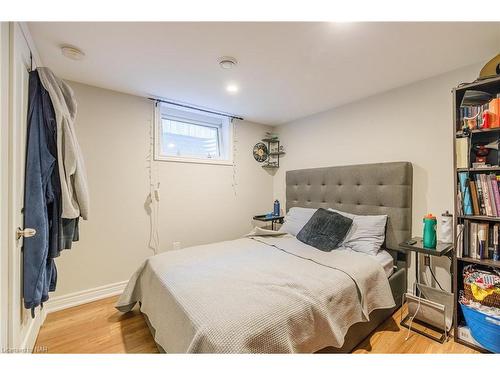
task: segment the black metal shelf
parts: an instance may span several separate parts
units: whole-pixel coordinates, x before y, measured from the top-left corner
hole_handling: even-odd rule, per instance
[[[262,165],[262,168],[267,169],[278,169],[279,167],[280,166],[270,165]]]
[[[479,352],[484,353],[489,353],[486,349],[475,344],[471,342],[464,340],[460,338],[456,337],[454,341],[465,346],[467,346]]]
[[[496,128],[477,129],[470,130],[470,133],[475,134],[489,133],[498,132],[500,131],[500,127],[498,127]],[[465,136],[463,132],[461,131],[457,131],[456,134],[457,137],[463,137]]]
[[[492,259],[478,259],[467,257],[457,257],[457,260],[469,263],[472,263],[487,266],[498,268],[500,268],[500,261],[496,261]]]
[[[468,89],[478,89],[476,90],[483,89],[483,90],[487,87],[491,85],[499,84],[500,82],[500,76],[490,78],[476,81],[476,82],[469,83],[461,85],[454,90],[457,91],[464,91]]]
[[[498,159],[494,160],[498,155],[494,154],[491,158],[487,159],[487,163],[491,165],[490,167],[478,168],[456,168],[456,144],[455,140],[461,137],[468,137],[469,160],[472,154],[470,151],[470,143],[487,142],[500,138],[500,127],[495,128],[475,129],[467,131],[465,135],[461,129],[462,124],[459,120],[460,112],[460,107],[467,90],[474,90],[483,91],[488,93],[495,97],[500,93],[500,76],[495,77],[466,84],[457,87],[452,90],[453,111],[453,133],[454,154],[453,158],[454,162],[454,198],[458,195],[459,172],[465,172],[473,174],[484,173],[500,173],[500,168]],[[500,261],[495,261],[491,259],[478,259],[467,257],[457,257],[456,252],[453,252],[453,274],[452,272],[454,299],[454,341],[469,347],[480,352],[488,352],[487,350],[472,342],[466,341],[458,337],[458,325],[464,322],[464,317],[459,304],[459,291],[463,289],[463,277],[462,279],[463,268],[469,264],[475,264],[500,268]],[[454,207],[456,215],[455,224],[464,222],[464,220],[470,220],[487,223],[500,223],[500,217],[480,215],[459,215],[457,200],[456,198],[454,200]],[[455,235],[455,248],[457,248],[456,239]],[[464,243],[464,247],[469,245]]]
[[[500,217],[496,216],[475,215],[474,215],[458,215],[457,217],[460,219],[465,219],[481,221],[500,222]]]
[[[274,138],[263,138],[262,141],[267,143],[268,151],[268,158],[266,162],[262,166],[262,168],[271,170],[274,169],[278,169],[280,165],[280,157],[286,153],[284,151],[280,151],[280,142],[279,138],[272,137]],[[273,149],[273,151],[270,150]]]
[[[491,166],[493,167],[474,168],[458,168],[456,169],[457,173],[460,172],[469,172],[476,173],[487,172],[491,172],[500,171],[500,166]]]

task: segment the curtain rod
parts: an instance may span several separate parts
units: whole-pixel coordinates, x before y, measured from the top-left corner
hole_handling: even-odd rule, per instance
[[[149,97],[148,99],[153,101],[158,102],[169,104],[181,107],[195,110],[207,113],[223,116],[233,119],[241,120],[245,120],[241,117],[225,113],[218,112],[204,109],[188,105],[160,99]]]

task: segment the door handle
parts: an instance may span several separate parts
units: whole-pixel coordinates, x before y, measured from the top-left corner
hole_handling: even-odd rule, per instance
[[[25,228],[24,230],[20,228],[17,228],[16,232],[16,236],[18,240],[22,237],[28,238],[31,237],[35,236],[37,232],[36,231],[35,229],[31,228]]]

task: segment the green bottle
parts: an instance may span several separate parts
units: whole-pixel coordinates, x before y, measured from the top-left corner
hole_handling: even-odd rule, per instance
[[[425,248],[434,249],[436,248],[437,242],[436,231],[437,221],[436,217],[431,214],[429,214],[424,217],[423,221],[424,225],[423,232],[423,245]]]

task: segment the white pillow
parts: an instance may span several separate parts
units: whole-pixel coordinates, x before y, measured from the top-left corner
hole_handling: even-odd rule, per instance
[[[330,209],[331,210],[352,219],[353,221],[352,225],[341,246],[346,247],[358,252],[366,253],[372,255],[376,255],[380,249],[385,239],[385,232],[387,220],[387,215],[357,215],[336,210]]]
[[[296,236],[317,210],[318,209],[313,208],[293,207],[290,209],[285,217],[284,222],[279,231],[288,233]]]

